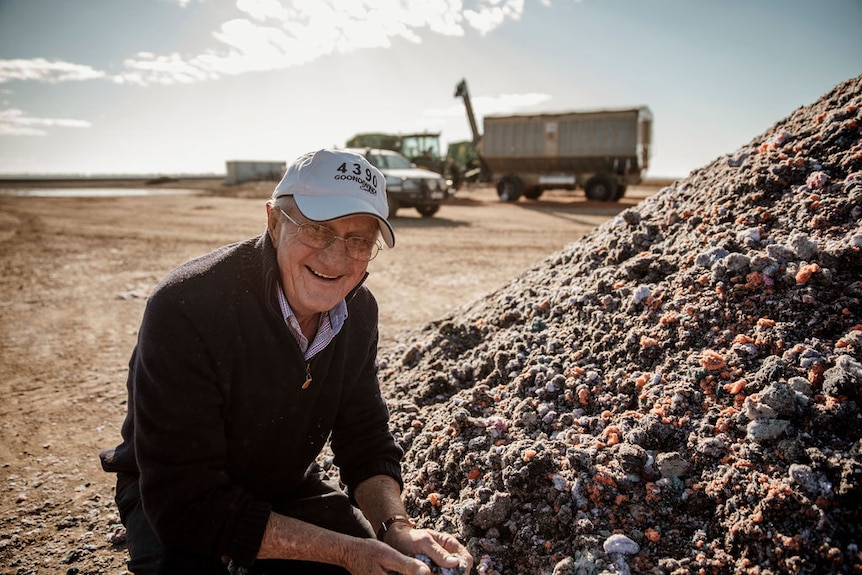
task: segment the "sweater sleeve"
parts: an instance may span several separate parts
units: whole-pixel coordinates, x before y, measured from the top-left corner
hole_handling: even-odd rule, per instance
[[[256,499],[232,482],[225,471],[227,445],[224,433],[224,416],[229,389],[225,389],[227,378],[220,377],[218,351],[206,344],[202,328],[194,318],[186,299],[158,292],[149,300],[139,335],[137,357],[132,367],[135,412],[134,445],[139,468],[143,506],[155,532],[166,548],[198,552],[212,556],[229,555],[242,564],[250,563],[257,554],[270,512],[270,504]],[[185,290],[184,297],[193,297]]]
[[[400,464],[403,453],[389,430],[389,411],[381,392],[377,375],[377,352],[378,338],[376,324],[376,303],[371,295],[367,293],[366,309],[360,314],[351,309],[355,321],[358,314],[365,322],[363,335],[348,344],[356,355],[356,370],[352,372],[353,379],[348,386],[349,391],[342,399],[331,442],[335,463],[339,468],[352,500],[354,488],[367,478],[380,474],[392,476],[403,487]]]

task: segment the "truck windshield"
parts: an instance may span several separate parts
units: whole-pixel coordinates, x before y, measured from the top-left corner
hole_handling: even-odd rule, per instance
[[[402,147],[401,152],[409,158],[440,158],[440,151],[439,138],[436,134],[426,136],[405,136],[402,140]]]
[[[409,169],[413,168],[412,162],[403,156],[395,154],[369,154],[367,157],[372,164],[379,169]]]

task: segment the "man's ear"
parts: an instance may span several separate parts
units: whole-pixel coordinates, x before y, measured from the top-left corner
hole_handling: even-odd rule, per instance
[[[278,210],[272,202],[267,202],[266,206],[267,214],[267,227],[270,238],[273,244],[277,246],[277,234],[279,221]]]

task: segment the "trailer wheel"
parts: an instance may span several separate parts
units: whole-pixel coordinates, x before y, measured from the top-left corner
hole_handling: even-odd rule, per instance
[[[585,186],[585,194],[588,199],[599,201],[612,201],[616,199],[617,187],[616,183],[604,176],[595,176],[589,179]]]
[[[518,200],[522,194],[523,190],[523,182],[519,177],[512,175],[501,178],[497,185],[497,191],[500,201],[507,202],[514,202]]]
[[[538,199],[542,194],[544,190],[541,187],[535,186],[527,188],[524,192],[523,196],[529,199],[534,200]]]
[[[425,206],[420,206],[416,208],[417,210],[423,218],[431,217],[436,214],[440,207],[439,205],[427,205]]]

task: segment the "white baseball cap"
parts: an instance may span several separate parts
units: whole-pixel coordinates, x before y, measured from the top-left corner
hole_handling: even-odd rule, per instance
[[[342,150],[322,149],[301,155],[289,165],[283,177],[274,190],[272,198],[276,199],[283,196],[292,196],[300,212],[309,220],[321,222],[354,215],[369,215],[378,219],[381,236],[388,247],[392,248],[395,242],[393,229],[387,220],[389,212],[385,188],[385,176],[363,156]]]

